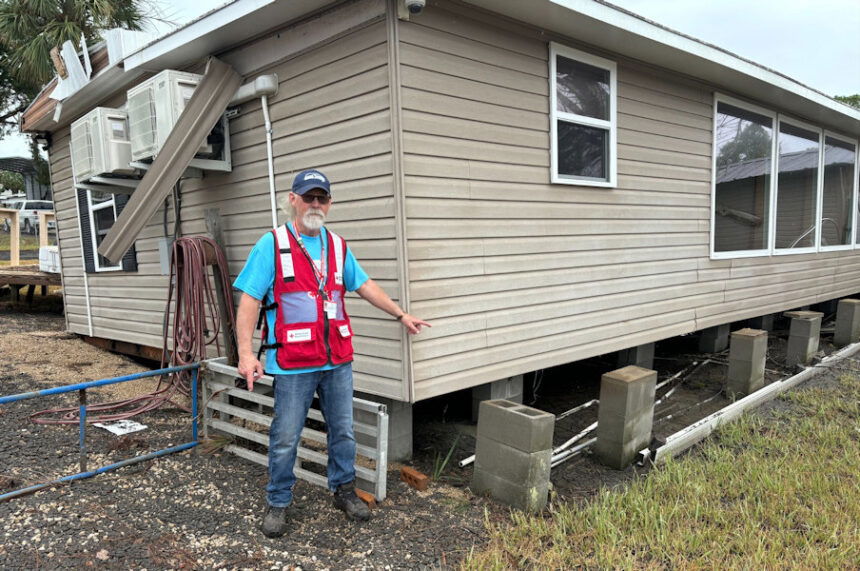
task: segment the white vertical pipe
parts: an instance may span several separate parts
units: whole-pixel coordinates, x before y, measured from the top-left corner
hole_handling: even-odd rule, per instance
[[[261,96],[261,103],[264,119],[264,127],[266,134],[266,139],[270,200],[272,223],[273,228],[278,227],[277,214],[276,191],[275,183],[273,151],[272,130],[268,106],[268,99],[266,95]]]

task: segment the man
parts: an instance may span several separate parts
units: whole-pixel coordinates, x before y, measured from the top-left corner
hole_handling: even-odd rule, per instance
[[[261,303],[265,299],[265,341],[261,349],[266,349],[265,371],[274,377],[275,405],[269,440],[269,482],[267,486],[267,509],[260,529],[268,537],[279,537],[286,532],[287,509],[293,501],[292,489],[296,480],[294,468],[301,432],[315,391],[327,424],[328,463],[327,476],[335,507],[344,511],[349,519],[364,521],[370,518],[369,508],[355,495],[355,443],[353,428],[352,328],[344,306],[345,292],[354,290],[363,298],[400,321],[410,334],[416,334],[430,324],[406,313],[364,272],[342,238],[322,226],[331,206],[330,181],[318,170],[306,170],[296,176],[285,203],[290,222],[264,235],[256,244],[233,286],[242,291],[237,315],[238,369],[252,391],[254,380],[264,373],[264,368],[252,351],[252,337]]]

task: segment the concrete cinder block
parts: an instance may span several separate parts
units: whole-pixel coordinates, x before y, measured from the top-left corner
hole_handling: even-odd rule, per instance
[[[521,483],[512,482],[488,472],[476,468],[473,475],[471,486],[472,491],[477,494],[489,494],[498,500],[518,509],[533,513],[538,512],[546,505],[549,487],[549,480],[528,485]]]
[[[477,422],[479,413],[479,406],[481,401],[488,400],[495,400],[502,399],[518,403],[523,403],[523,374],[507,378],[477,386],[472,388],[472,408],[471,413],[473,422]]]
[[[500,442],[524,452],[535,452],[551,448],[555,421],[554,415],[541,410],[505,400],[488,400],[480,403],[477,433],[478,438],[488,438]]]
[[[699,351],[711,353],[720,352],[729,347],[730,324],[724,324],[705,329],[700,332],[699,343]]]
[[[842,347],[860,341],[860,300],[847,298],[838,301],[836,323],[834,334],[834,344],[838,347]]]
[[[629,366],[604,374],[601,380],[600,402],[598,412],[597,443],[595,447],[595,453],[600,460],[609,466],[618,469],[626,467],[635,457],[637,452],[649,444],[652,429],[655,391],[657,372],[634,366]]]
[[[652,412],[650,416],[646,411],[650,409],[642,409],[638,412],[627,415],[609,412],[599,413],[598,426],[596,435],[599,440],[617,443],[624,443],[630,441],[640,441],[644,439],[644,444],[639,449],[650,443],[653,418],[653,404],[650,408]]]
[[[622,350],[617,353],[617,367],[622,368],[629,365],[633,365],[647,369],[651,369],[653,366],[655,345],[654,342]]]
[[[786,351],[786,365],[791,366],[808,363],[818,349],[819,343],[820,327],[823,314],[818,312],[806,311],[785,312],[785,316],[791,318],[790,333]]]
[[[475,460],[475,469],[484,471],[509,481],[527,484],[549,479],[550,471],[551,449],[528,453],[489,438],[478,438],[476,443]]]
[[[820,333],[820,327],[823,314],[818,313],[817,316],[809,317],[798,317],[792,318],[790,328],[790,336],[818,337]],[[814,312],[805,312],[809,314]]]
[[[767,332],[773,331],[774,327],[774,321],[775,317],[773,313],[765,315],[750,319],[750,328],[760,330],[769,331]]]
[[[629,366],[604,374],[601,379],[599,413],[614,413],[629,415],[637,411],[653,406],[657,372],[652,370],[645,369],[635,366]]]
[[[638,452],[647,446],[650,442],[650,429],[648,439],[643,442],[639,441],[614,442],[598,438],[594,448],[595,455],[600,462],[609,467],[618,470],[622,470],[628,467],[636,459]]]
[[[745,328],[731,333],[730,360],[735,359],[743,361],[755,361],[766,359],[768,334],[767,331],[749,328]]]
[[[731,342],[727,380],[727,393],[731,396],[739,397],[747,395],[760,389],[764,384],[764,374],[766,361],[768,336],[766,331],[744,328],[731,334]]]
[[[413,427],[412,404],[383,397],[361,393],[356,393],[357,397],[386,405],[389,417],[388,461],[401,461],[411,459],[413,451]],[[376,445],[374,438],[368,435],[355,432],[356,443],[372,447]],[[373,413],[357,410],[355,414],[355,420],[371,424],[375,422]]]

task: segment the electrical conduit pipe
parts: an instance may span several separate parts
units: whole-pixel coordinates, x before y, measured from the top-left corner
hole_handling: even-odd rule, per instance
[[[277,227],[277,210],[273,151],[272,126],[269,113],[268,98],[277,94],[279,86],[277,74],[261,75],[248,83],[241,86],[228,105],[234,106],[259,97],[263,114],[266,140],[269,186],[271,215],[273,228]]]
[[[682,452],[705,438],[721,425],[736,418],[746,411],[754,408],[774,398],[781,393],[813,377],[819,367],[827,367],[853,355],[860,350],[860,343],[854,343],[825,358],[817,365],[809,367],[796,375],[773,383],[739,400],[667,437],[666,443],[653,451],[654,464],[658,464]]]

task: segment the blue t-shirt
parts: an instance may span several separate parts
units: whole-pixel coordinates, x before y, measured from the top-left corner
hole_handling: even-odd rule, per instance
[[[269,304],[274,297],[273,288],[275,274],[274,237],[270,231],[260,238],[251,251],[244,267],[233,284],[235,288],[258,300],[265,300]],[[369,278],[357,261],[349,248],[344,263],[343,273],[344,285],[347,291],[354,291],[361,287]],[[278,364],[276,358],[276,349],[268,349],[263,362],[266,373],[272,375],[293,374],[332,369],[336,365],[329,364],[317,367],[284,370]],[[319,236],[313,237],[302,234],[302,240],[308,252],[318,268],[320,263],[323,239],[327,239],[324,227]],[[268,325],[268,344],[275,343],[274,329],[276,317],[276,308],[265,312]],[[294,232],[293,225],[289,224],[290,231]]]

